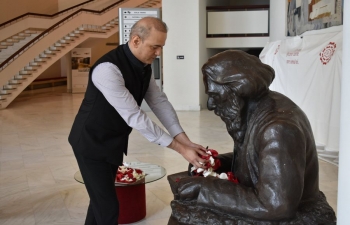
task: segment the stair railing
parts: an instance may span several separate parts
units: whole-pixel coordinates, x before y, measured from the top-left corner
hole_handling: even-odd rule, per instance
[[[0,24],[0,30],[15,23],[28,17],[36,17],[49,18],[53,18],[69,12],[70,11],[88,4],[96,0],[89,0],[68,8],[64,10],[58,12],[51,15],[46,14],[34,13],[29,12],[9,20],[5,22]]]
[[[22,47],[8,58],[0,64],[0,71],[1,71],[12,62],[22,54],[29,48],[50,33],[65,23],[82,13],[86,13],[101,14],[106,12],[120,4],[129,0],[121,0],[117,2],[116,2],[105,8],[99,11],[95,10],[85,9],[80,9],[64,18],[44,31],[36,37]]]

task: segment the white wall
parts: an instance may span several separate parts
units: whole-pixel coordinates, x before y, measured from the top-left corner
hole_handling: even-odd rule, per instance
[[[212,56],[219,51],[215,49],[208,49],[205,47],[206,33],[206,6],[222,5],[223,2],[227,3],[229,1],[205,0],[162,0],[162,18],[167,24],[169,28],[167,41],[163,51],[163,89],[176,110],[182,110],[197,111],[202,108],[206,108],[207,96],[205,93],[201,69],[202,65]],[[177,60],[176,55],[184,55],[184,60]]]
[[[58,0],[58,11],[61,11],[73,6],[74,6],[83,2],[84,2],[88,0]]]
[[[350,91],[350,78],[349,74],[350,70],[350,52],[348,51],[343,51],[342,62],[343,60],[342,67],[341,100],[340,130],[339,155],[339,163],[338,186],[338,190],[337,217],[338,215],[337,224],[340,225],[345,225],[349,224],[350,218],[349,208],[350,196],[349,189],[350,191],[349,169],[350,171],[350,143],[349,139],[350,133],[350,103],[349,99]],[[343,49],[349,49],[350,47],[350,14],[344,13],[343,24]],[[344,12],[348,12],[350,12],[350,3],[348,0],[344,2]]]
[[[270,0],[270,41],[284,40],[286,37],[286,26],[287,6],[287,1],[275,0]]]
[[[231,6],[232,5],[265,5],[270,4],[268,3],[272,0],[229,0]],[[282,2],[283,1],[285,2],[285,0],[284,0],[278,0]]]
[[[199,18],[199,5],[203,6],[202,0],[175,0],[162,0],[162,13],[164,22],[166,22],[169,28],[167,41],[163,51],[163,89],[176,110],[200,110],[201,106],[200,99],[200,86],[199,82],[201,75],[201,64],[199,56],[200,47],[205,42],[200,38],[203,38],[203,34],[200,35],[200,29],[203,33],[203,26],[205,26],[206,20],[200,21]],[[184,55],[184,60],[179,60],[175,59],[177,55]]]

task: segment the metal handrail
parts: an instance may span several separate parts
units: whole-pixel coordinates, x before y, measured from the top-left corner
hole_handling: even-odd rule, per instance
[[[84,2],[68,8],[64,10],[58,12],[51,15],[47,14],[33,13],[30,12],[26,13],[0,24],[0,29],[1,29],[13,23],[13,22],[17,22],[18,20],[22,20],[27,17],[31,16],[35,16],[42,17],[52,18],[65,13],[71,10],[81,6],[92,2],[96,0],[89,0]]]
[[[7,65],[17,58],[30,47],[44,37],[57,28],[62,24],[76,16],[81,13],[86,12],[97,14],[99,14],[103,13],[107,11],[113,7],[127,0],[121,0],[117,2],[116,2],[105,8],[99,11],[95,10],[85,9],[80,9],[66,17],[61,20],[50,27],[44,31],[39,35],[26,44],[4,61],[0,64],[0,71],[4,69]]]

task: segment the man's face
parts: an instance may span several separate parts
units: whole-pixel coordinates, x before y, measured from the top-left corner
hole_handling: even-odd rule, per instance
[[[134,53],[135,57],[139,59],[142,62],[146,64],[151,64],[156,57],[161,55],[161,52],[166,40],[167,36],[167,34],[163,32],[158,31],[153,28],[150,32],[150,35],[144,40],[143,41],[137,36],[132,39],[134,50],[133,54]]]
[[[230,134],[238,130],[241,126],[240,110],[243,107],[241,99],[233,94],[233,91],[226,86],[213,82],[209,77],[207,80],[207,89],[208,99],[207,106],[209,110],[214,110],[214,113],[222,119],[225,123],[228,130]]]

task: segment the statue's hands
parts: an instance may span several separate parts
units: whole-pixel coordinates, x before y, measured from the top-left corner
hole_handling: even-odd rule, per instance
[[[205,178],[203,177],[190,177],[188,178],[184,178],[179,180],[178,183],[178,194],[179,200],[184,200],[186,201],[195,200],[197,199],[201,189],[202,183],[203,182]]]

